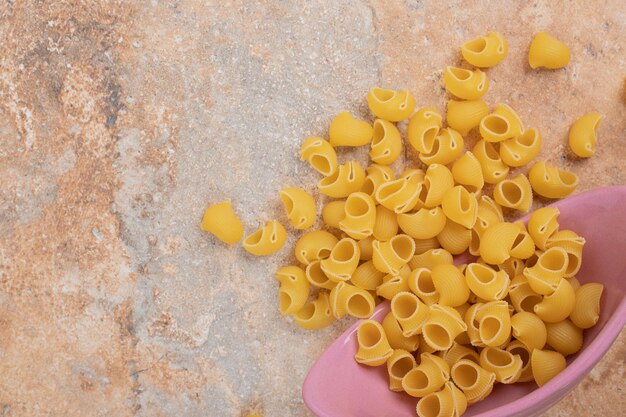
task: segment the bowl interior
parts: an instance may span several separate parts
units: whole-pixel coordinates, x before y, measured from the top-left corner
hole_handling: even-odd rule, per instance
[[[540,389],[533,383],[507,385],[497,384],[492,393],[486,400],[468,407],[464,417],[530,416],[539,414],[567,394],[602,357],[620,332],[626,321],[626,186],[593,190],[555,203],[561,212],[559,219],[560,229],[572,229],[587,240],[583,252],[582,267],[576,278],[582,283],[599,282],[605,286],[601,302],[601,314],[597,325],[584,332],[584,345],[579,353],[568,357],[568,368]],[[303,397],[308,407],[319,417],[414,417],[417,400],[403,393],[397,393],[389,391],[386,366],[373,368],[359,365],[354,359],[357,345],[356,338],[357,322],[339,337],[322,355],[310,370],[303,387]],[[389,310],[388,303],[382,303],[377,308],[372,318],[381,321]]]

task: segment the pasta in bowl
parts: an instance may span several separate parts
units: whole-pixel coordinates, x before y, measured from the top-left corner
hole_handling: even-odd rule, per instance
[[[604,188],[591,191],[560,201],[553,205],[560,210],[559,223],[585,237],[584,260],[576,277],[581,285],[598,280],[604,287],[600,316],[595,326],[585,330],[582,348],[578,353],[567,357],[567,367],[539,389],[534,382],[519,383],[510,385],[496,384],[491,394],[484,401],[468,405],[464,416],[498,417],[511,416],[534,416],[539,415],[566,395],[593,367],[601,359],[626,323],[626,281],[623,276],[626,266],[626,260],[622,255],[626,247],[623,229],[615,226],[626,223],[626,213],[622,210],[626,203],[626,186]],[[343,417],[414,416],[416,400],[408,395],[390,391],[388,371],[385,367],[372,368],[360,365],[353,359],[357,349],[356,335],[359,323],[355,323],[327,349],[310,370],[303,387],[303,398],[308,407],[319,417]],[[383,303],[376,308],[371,319],[381,323],[390,311],[389,303]],[[455,264],[467,263],[471,258],[465,254],[457,257]],[[528,216],[521,220],[527,222]]]

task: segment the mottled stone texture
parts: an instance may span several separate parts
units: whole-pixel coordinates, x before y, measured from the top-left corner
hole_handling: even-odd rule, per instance
[[[409,87],[421,105],[430,104],[444,110],[446,98],[441,79],[443,66],[460,63],[459,44],[490,29],[503,32],[511,45],[507,60],[489,71],[492,83],[487,102],[505,101],[517,109],[528,125],[540,128],[545,142],[541,156],[581,175],[580,190],[626,182],[624,100],[626,9],[622,1],[392,1],[304,2],[262,1],[123,1],[59,0],[51,2],[10,0],[0,2],[0,408],[0,416],[240,416],[253,409],[267,416],[310,416],[299,393],[307,369],[328,344],[351,323],[348,319],[317,333],[304,332],[278,314],[273,271],[293,258],[287,247],[274,257],[255,259],[237,246],[228,248],[197,228],[205,205],[230,197],[249,232],[272,217],[285,221],[276,192],[288,184],[313,190],[317,175],[296,158],[300,142],[309,134],[325,135],[330,118],[343,108],[369,118],[363,97],[370,86]],[[623,388],[626,352],[624,332],[610,352],[577,389],[545,415],[550,417],[624,415],[626,410]],[[572,48],[573,60],[564,71],[530,71],[525,58],[530,39],[538,29],[554,33]],[[568,127],[577,116],[593,109],[605,114],[596,157],[583,161],[572,158],[565,145]],[[288,247],[298,238],[291,230]]]

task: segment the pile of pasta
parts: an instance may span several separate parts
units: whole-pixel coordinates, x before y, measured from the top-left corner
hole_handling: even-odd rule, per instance
[[[509,48],[502,34],[493,32],[462,45],[462,55],[475,69],[447,67],[442,78],[446,88],[455,98],[449,100],[445,119],[435,108],[426,106],[415,111],[416,101],[409,91],[372,88],[366,98],[375,119],[372,124],[341,111],[331,122],[327,138],[309,137],[301,146],[300,157],[323,176],[317,186],[320,193],[332,199],[321,210],[326,230],[307,231],[296,241],[295,256],[300,265],[288,265],[276,271],[280,313],[288,315],[303,329],[320,329],[345,316],[368,319],[379,302],[389,299],[390,311],[381,322],[365,319],[358,327],[356,360],[365,366],[388,366],[389,389],[420,398],[416,409],[419,416],[460,416],[468,406],[487,397],[495,384],[534,381],[541,387],[567,366],[565,356],[575,353],[583,346],[583,331],[598,322],[603,285],[595,283],[580,285],[575,276],[581,267],[584,239],[573,230],[559,230],[558,208],[542,208],[533,212],[527,224],[505,221],[503,211],[528,213],[535,194],[548,198],[566,198],[578,185],[577,175],[543,161],[534,162],[527,174],[510,172],[531,163],[541,150],[542,138],[537,128],[526,127],[515,110],[502,102],[491,108],[481,99],[489,89],[489,77],[480,69],[496,65],[506,57]],[[243,227],[228,201],[207,208],[201,227],[228,243],[236,243],[243,237]],[[288,187],[279,193],[292,228],[302,230],[310,228],[317,219],[315,199],[303,189]],[[569,48],[551,36],[540,32],[531,43],[528,61],[532,67],[559,68],[570,62]],[[243,248],[257,256],[271,255],[283,247],[287,231],[278,220],[273,220],[244,239]],[[581,158],[594,154],[600,114],[593,112],[579,118],[570,128],[569,147]],[[418,154],[419,165],[396,174],[389,165],[398,159],[406,145],[396,124],[409,118],[405,139]],[[356,160],[339,162],[337,148],[369,146],[370,165],[364,169]],[[465,150],[464,137],[476,129],[481,137],[470,150]],[[455,266],[453,255],[464,254],[467,263]],[[492,186],[493,198],[486,194]]]

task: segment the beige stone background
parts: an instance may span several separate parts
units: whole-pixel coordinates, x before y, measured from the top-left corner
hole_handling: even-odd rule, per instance
[[[488,72],[493,84],[486,100],[492,104],[503,100],[517,109],[528,125],[539,127],[545,143],[541,156],[581,175],[579,191],[626,182],[624,101],[626,6],[621,0],[563,1],[305,1],[31,1],[9,0],[0,2],[0,343],[0,416],[241,416],[253,410],[268,416],[311,416],[301,400],[300,387],[310,364],[352,322],[347,319],[317,333],[304,332],[277,313],[274,270],[293,259],[287,246],[274,257],[255,259],[238,247],[227,247],[197,229],[205,205],[230,197],[250,232],[271,217],[285,221],[276,191],[289,184],[313,190],[317,175],[297,158],[300,142],[310,134],[324,135],[330,118],[344,108],[368,118],[364,95],[372,85],[410,88],[420,105],[431,104],[444,111],[447,98],[440,79],[445,65],[460,63],[459,44],[489,30],[502,31],[511,46],[508,59]],[[626,335],[624,331],[607,356],[575,390],[545,416],[600,416],[625,414]],[[532,35],[541,29],[556,34],[572,48],[573,60],[565,70],[531,72],[525,58]],[[565,146],[568,127],[576,117],[593,109],[604,113],[597,156],[585,161],[572,159]],[[289,245],[298,235],[290,232]]]

